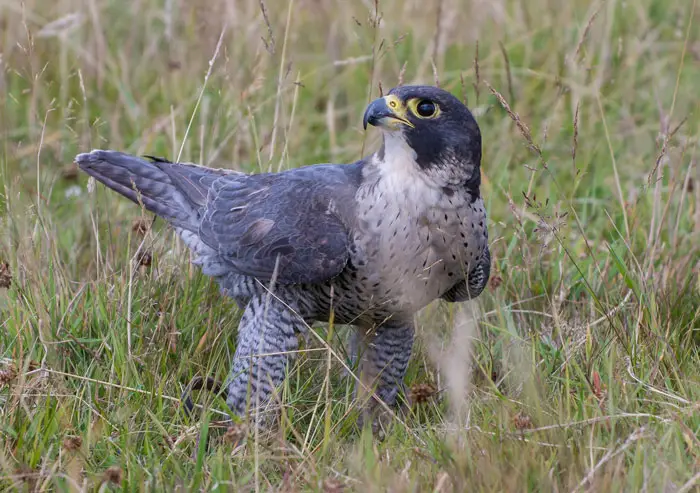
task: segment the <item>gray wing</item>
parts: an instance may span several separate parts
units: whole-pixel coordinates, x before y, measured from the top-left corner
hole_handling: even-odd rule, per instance
[[[488,282],[490,275],[490,268],[491,260],[489,248],[486,246],[477,264],[469,273],[466,279],[459,282],[444,294],[441,297],[448,302],[460,302],[475,298],[479,296],[485,288]]]
[[[361,164],[351,165],[316,165],[273,174],[250,175],[245,177],[227,176],[215,180],[209,189],[205,209],[198,232],[201,241],[217,252],[219,257],[236,272],[262,280],[270,280],[274,277],[280,284],[318,283],[338,275],[348,262],[349,229],[354,210],[355,193],[359,184]]]

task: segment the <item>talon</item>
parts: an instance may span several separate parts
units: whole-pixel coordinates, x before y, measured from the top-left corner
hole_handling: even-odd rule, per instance
[[[200,390],[204,388],[208,391],[218,395],[221,393],[225,399],[228,397],[228,392],[226,388],[223,388],[223,393],[221,383],[211,377],[207,377],[195,376],[190,382],[181,395],[181,402],[186,414],[191,417],[194,410],[194,404],[191,397],[192,390]]]

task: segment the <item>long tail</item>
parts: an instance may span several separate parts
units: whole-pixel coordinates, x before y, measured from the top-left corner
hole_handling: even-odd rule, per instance
[[[94,150],[76,156],[75,161],[79,168],[105,185],[138,204],[142,204],[148,210],[162,217],[175,226],[190,230],[196,230],[200,217],[200,212],[206,202],[207,192],[213,181],[223,175],[227,171],[208,168],[190,164],[174,163],[154,158],[150,161],[131,155],[115,151]]]

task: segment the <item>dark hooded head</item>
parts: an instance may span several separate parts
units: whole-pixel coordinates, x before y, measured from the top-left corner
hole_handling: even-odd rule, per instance
[[[453,185],[462,184],[478,189],[480,178],[479,168],[481,159],[481,136],[478,124],[469,110],[461,101],[445,90],[430,86],[401,86],[391,90],[387,95],[370,103],[365,113],[363,123],[379,127],[383,130],[385,145],[380,154],[387,151],[387,140],[400,138],[415,152],[415,162],[420,169],[431,175],[441,176],[445,181]]]

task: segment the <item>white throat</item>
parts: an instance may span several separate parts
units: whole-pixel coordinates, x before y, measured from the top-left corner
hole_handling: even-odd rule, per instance
[[[416,160],[416,153],[408,144],[403,136],[399,132],[384,131],[384,161],[378,164],[382,176],[387,177],[398,175],[415,174],[422,174],[419,166]]]
[[[442,197],[442,191],[440,185],[434,181],[430,175],[417,164],[415,151],[408,144],[403,136],[398,132],[384,131],[384,151],[383,160],[380,160],[378,154],[373,157],[371,173],[378,173],[376,186],[379,192],[383,195],[394,198],[393,202],[430,206],[436,203]]]

